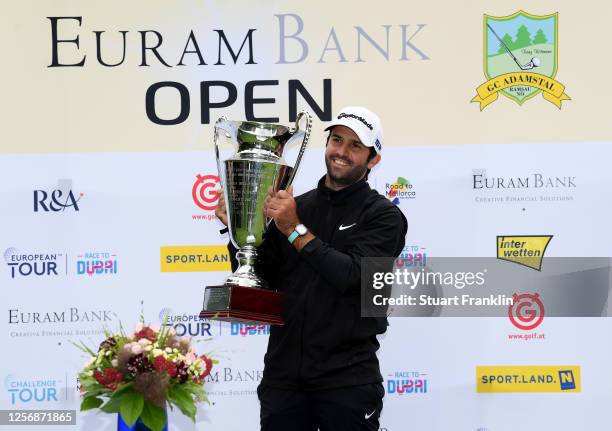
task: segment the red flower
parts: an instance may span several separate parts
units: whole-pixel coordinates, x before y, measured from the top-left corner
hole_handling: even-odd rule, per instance
[[[203,355],[199,358],[204,361],[206,365],[206,370],[200,375],[200,379],[202,379],[209,375],[211,372],[213,365],[212,359],[204,355]]]
[[[123,381],[123,374],[114,368],[105,368],[104,372],[96,371],[94,374],[94,378],[102,385],[110,389],[115,390],[117,387],[119,382]]]
[[[135,333],[136,338],[139,340],[143,338],[145,338],[153,342],[157,339],[157,334],[149,327],[144,327],[143,329]]]
[[[176,364],[169,360],[164,357],[165,356],[159,355],[154,360],[154,368],[159,371],[166,371],[170,377],[176,377],[177,373],[177,368]]]

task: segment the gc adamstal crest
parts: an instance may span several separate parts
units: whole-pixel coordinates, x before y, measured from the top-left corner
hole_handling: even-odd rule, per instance
[[[544,99],[552,103],[560,109],[562,100],[571,100],[565,92],[565,86],[554,79],[557,73],[558,57],[558,13],[541,16],[531,15],[521,10],[511,15],[500,17],[484,15],[484,71],[487,81],[476,89],[477,95],[470,101],[480,103],[480,111],[498,99],[500,93],[521,105],[526,101],[541,93]]]

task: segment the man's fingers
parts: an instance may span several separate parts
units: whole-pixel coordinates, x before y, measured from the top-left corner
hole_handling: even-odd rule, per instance
[[[292,196],[293,196],[293,185],[291,185],[287,188],[287,192]]]
[[[285,190],[281,190],[277,192],[277,196],[275,197],[282,199],[287,199],[292,198],[292,194]]]

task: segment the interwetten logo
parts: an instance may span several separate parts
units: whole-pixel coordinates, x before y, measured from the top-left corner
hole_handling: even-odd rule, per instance
[[[200,175],[196,175],[196,180],[192,187],[192,198],[195,205],[206,212],[205,214],[196,214],[192,215],[192,220],[212,220],[216,218],[214,212],[218,203],[218,195],[213,191],[217,189],[220,182],[218,176],[209,174],[207,175]]]
[[[558,28],[558,13],[542,16],[538,16],[519,11],[511,15],[499,17],[484,14],[484,71],[487,81],[477,88],[477,95],[470,101],[479,103],[481,111],[487,106],[497,100],[499,93],[517,102],[519,105],[541,93],[546,100],[552,103],[560,109],[562,100],[571,100],[565,92],[565,86],[554,79],[557,73],[558,53],[557,38]]]
[[[424,394],[428,392],[428,375],[425,373],[417,371],[396,371],[393,373],[387,375],[386,384],[386,390],[387,394],[401,396],[405,394]]]
[[[4,251],[4,258],[10,270],[10,275],[12,279],[23,277],[51,277],[58,276],[60,271],[59,267],[62,263],[60,259],[64,256],[62,253],[23,253],[13,246]]]
[[[87,252],[77,256],[76,267],[76,271],[77,275],[86,275],[90,277],[97,275],[116,274],[117,272],[118,259],[116,254],[112,254],[108,252]]]
[[[163,246],[160,248],[161,272],[193,272],[216,271],[231,271],[231,266],[228,251],[226,245],[212,245],[208,246]]]
[[[395,204],[399,206],[400,200],[412,199],[416,198],[416,193],[412,184],[406,179],[402,177],[398,177],[396,181],[392,183],[385,183],[385,194],[387,198],[391,200]]]
[[[511,392],[581,392],[580,377],[580,366],[476,366],[476,382],[477,392],[482,393]]]
[[[497,259],[513,262],[539,271],[541,271],[542,261],[547,247],[550,241],[554,237],[551,235],[526,235],[522,236],[497,236]]]

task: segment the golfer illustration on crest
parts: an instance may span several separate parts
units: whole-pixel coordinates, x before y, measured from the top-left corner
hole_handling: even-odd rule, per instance
[[[558,57],[558,13],[541,16],[532,15],[521,10],[511,15],[499,17],[484,14],[484,71],[487,81],[476,89],[477,94],[470,102],[479,102],[481,111],[487,106],[497,100],[500,93],[521,105],[541,92],[544,99],[561,108],[561,101],[570,99],[565,92],[565,86],[554,79],[557,73]]]

